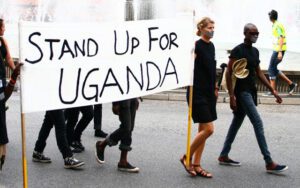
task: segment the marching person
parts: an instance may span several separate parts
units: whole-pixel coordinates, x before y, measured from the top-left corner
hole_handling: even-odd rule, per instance
[[[64,161],[64,167],[68,169],[73,169],[78,168],[84,165],[83,161],[78,160],[74,157],[72,152],[67,141],[66,132],[65,118],[63,110],[59,109],[60,110],[52,110],[46,111],[45,117],[36,142],[32,157],[33,162],[47,163],[51,163],[51,159],[43,154],[43,152],[46,146],[46,141],[48,137],[53,126],[55,127],[55,133],[57,144],[58,147],[63,157]]]
[[[128,152],[132,150],[131,146],[132,140],[132,133],[134,128],[136,112],[139,106],[139,102],[137,98],[130,99],[121,101],[113,103],[113,113],[119,116],[119,119],[121,123],[118,129],[117,129],[112,133],[103,141],[96,141],[96,151],[95,153],[97,162],[100,164],[104,164],[104,152],[107,145],[112,146],[117,145],[120,140],[119,148],[121,151],[120,159],[118,165],[118,170],[126,172],[136,173],[139,172],[139,168],[131,165],[127,159]]]
[[[212,173],[209,172],[203,169],[201,162],[202,155],[205,145],[206,140],[213,134],[214,130],[214,126],[213,122],[217,119],[216,105],[216,101],[218,96],[218,88],[216,85],[216,70],[215,49],[214,44],[210,41],[213,37],[214,31],[214,21],[208,17],[204,17],[197,25],[198,30],[197,35],[201,37],[195,44],[194,76],[193,87],[193,94],[192,109],[192,116],[194,123],[198,123],[198,132],[195,137],[190,147],[190,160],[191,162],[189,166],[186,165],[186,154],[180,160],[184,167],[187,172],[192,176],[199,176],[207,178],[213,178]],[[189,87],[188,89],[187,96],[187,101],[189,98]]]
[[[292,82],[284,73],[279,70],[278,71],[278,66],[282,61],[285,54],[285,52],[287,48],[286,39],[286,35],[284,26],[279,22],[277,21],[278,17],[278,15],[277,11],[273,10],[269,12],[269,18],[272,23],[273,23],[272,28],[272,33],[274,38],[273,51],[270,61],[268,72],[271,85],[274,90],[276,89],[276,82],[277,76],[278,76],[286,82],[289,86],[288,93],[291,94],[294,92],[296,87],[297,87],[297,83]]]
[[[261,70],[260,66],[259,51],[251,45],[257,41],[259,33],[257,27],[253,24],[249,23],[244,26],[244,42],[235,47],[231,52],[226,74],[226,80],[228,91],[230,98],[230,107],[233,111],[233,119],[227,134],[223,148],[218,159],[220,165],[240,166],[242,164],[229,158],[229,153],[231,149],[231,146],[244,120],[245,116],[248,116],[253,126],[258,144],[265,161],[267,173],[276,173],[283,172],[289,168],[285,165],[280,165],[274,162],[269,151],[264,133],[263,121],[261,119],[256,107],[257,103],[257,98],[256,77],[258,77],[265,86],[269,89],[276,99],[276,102],[280,104],[282,100],[275,89],[274,90]],[[238,60],[243,58],[247,59],[247,64],[244,71],[248,73],[246,77],[242,79],[236,79],[235,87],[233,88],[232,80],[233,70],[233,64]]]
[[[7,150],[6,151],[6,146],[9,141],[8,138],[6,124],[6,110],[5,103],[12,93],[17,79],[20,73],[20,66],[23,64],[18,64],[15,68],[11,76],[9,83],[7,85],[6,82],[5,68],[3,65],[4,62],[1,61],[0,70],[0,171],[1,171],[4,164]],[[1,52],[2,54],[2,49]]]
[[[16,66],[15,66],[10,54],[10,51],[8,47],[7,42],[3,37],[3,36],[5,32],[5,24],[3,19],[0,19],[0,171],[2,170],[2,166],[4,165],[6,154],[6,146],[9,141],[8,138],[7,134],[6,121],[6,108],[5,103],[12,93],[17,79],[20,73],[20,69],[21,63]],[[7,64],[13,72],[11,76],[11,78],[8,84],[6,82],[6,71],[5,64]]]

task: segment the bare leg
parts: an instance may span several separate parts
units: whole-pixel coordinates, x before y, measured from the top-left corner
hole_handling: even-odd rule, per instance
[[[127,157],[128,151],[126,151],[122,150],[121,152],[119,164],[126,165],[127,163]]]
[[[213,133],[214,129],[213,123],[211,122],[207,123],[203,123],[200,127],[200,123],[198,129],[199,131],[192,143],[190,151],[192,157],[195,153],[195,158],[194,162],[198,164],[200,164],[197,162],[200,162],[201,158],[203,152],[206,139]]]
[[[270,82],[271,87],[275,90],[276,90],[276,80],[271,79]]]
[[[0,145],[0,164],[1,162],[0,166],[0,170],[2,170],[2,167],[5,161],[6,149],[6,144],[2,145]]]
[[[195,164],[200,164],[201,159],[205,144],[205,140],[206,141],[205,139],[203,143],[199,145],[194,154],[194,159],[193,157],[194,163]],[[201,131],[205,131],[203,129],[203,126],[199,126],[198,131],[199,134]]]
[[[280,73],[279,76],[279,77],[285,81],[288,85],[291,85],[293,83],[284,73]]]
[[[4,148],[3,150],[4,146],[4,145],[0,145],[0,159],[3,153]]]

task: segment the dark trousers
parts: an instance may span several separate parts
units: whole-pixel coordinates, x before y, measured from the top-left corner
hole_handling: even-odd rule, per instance
[[[54,124],[57,144],[59,149],[63,156],[63,158],[69,157],[73,156],[72,152],[69,147],[66,136],[66,131],[65,120],[63,110],[54,110],[50,111],[46,111],[45,117],[41,128],[39,134],[37,142],[36,140],[35,148],[34,150],[41,153],[43,152],[45,147],[46,147],[46,141],[53,126]]]
[[[81,136],[83,132],[93,118],[93,107],[91,106],[85,106],[83,107],[79,107],[66,109],[65,112],[66,117],[67,121],[67,138],[70,145],[73,141],[79,141],[81,140]],[[80,111],[82,114],[82,116],[80,120],[78,121]]]
[[[102,104],[96,104],[98,105],[94,105],[94,129],[97,130],[102,130]]]
[[[120,140],[120,144],[119,149],[125,151],[129,151],[133,148],[131,148],[132,138],[132,132],[134,127],[135,119],[136,112],[138,104],[138,100],[136,99],[130,99],[128,100],[121,101],[119,102],[120,108],[119,119],[121,123],[118,129],[113,132],[108,138],[108,144],[111,146],[116,145]]]

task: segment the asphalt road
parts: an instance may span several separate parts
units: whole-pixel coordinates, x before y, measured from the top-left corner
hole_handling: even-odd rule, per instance
[[[130,174],[117,171],[117,164],[120,152],[117,147],[107,148],[105,155],[106,164],[100,165],[96,162],[94,155],[94,145],[97,140],[93,135],[93,123],[86,129],[82,137],[82,142],[86,148],[84,152],[75,156],[85,161],[86,165],[80,170],[68,170],[63,168],[63,159],[57,147],[54,132],[50,134],[45,152],[52,160],[52,164],[39,164],[31,161],[32,152],[45,112],[26,114],[26,140],[28,168],[28,187],[35,188],[72,187],[120,187],[124,188],[135,187],[154,187],[158,188],[175,187],[211,187],[215,188],[228,187],[248,188],[257,187],[270,187],[274,188],[291,187],[298,188],[300,184],[300,165],[299,156],[300,152],[299,121],[300,107],[295,105],[260,105],[259,110],[264,121],[266,137],[273,159],[277,162],[289,165],[289,170],[283,175],[270,175],[265,172],[264,161],[257,144],[252,126],[247,118],[244,123],[235,141],[230,156],[242,162],[242,167],[228,167],[218,165],[216,160],[223,144],[232,116],[228,103],[218,103],[218,119],[215,123],[215,131],[212,137],[207,140],[202,162],[203,167],[213,173],[213,179],[205,179],[200,177],[192,178],[186,173],[178,160],[186,150],[187,114],[187,106],[185,102],[179,101],[165,101],[145,100],[140,106],[136,120],[136,125],[133,135],[133,150],[129,155],[129,161],[141,169],[139,174]],[[18,95],[14,94],[8,103],[7,122],[10,142],[8,146],[8,153],[6,162],[3,170],[0,174],[0,187],[14,188],[23,186],[21,151],[21,133],[19,99]],[[117,116],[113,115],[111,111],[111,104],[105,104],[103,108],[103,129],[108,132],[112,132],[119,124]],[[192,133],[196,133],[197,127],[194,123]]]

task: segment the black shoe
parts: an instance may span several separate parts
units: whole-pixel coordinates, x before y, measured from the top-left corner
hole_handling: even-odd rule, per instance
[[[118,170],[126,172],[134,173],[138,173],[139,172],[139,168],[137,167],[132,166],[131,164],[127,162],[125,165],[123,165],[119,163],[118,166]]]
[[[273,162],[269,164],[266,166],[266,169],[268,173],[279,174],[282,172],[287,170],[288,168],[288,166],[284,165],[280,165]]]
[[[85,148],[80,141],[73,141],[70,146],[73,153],[80,153],[84,151],[85,149]]]
[[[84,165],[85,163],[82,161],[77,160],[73,155],[72,157],[68,157],[64,159],[64,168],[69,169],[75,169]]]
[[[51,159],[50,158],[45,156],[44,154],[36,151],[33,151],[32,160],[32,161],[36,162],[45,163],[51,163]]]
[[[108,134],[106,133],[101,130],[95,130],[95,134],[94,135],[95,137],[106,138]]]
[[[297,87],[297,83],[291,83],[293,84],[289,85],[289,89],[288,93],[291,94],[294,92],[296,87]]]
[[[101,149],[99,146],[101,142],[102,141],[97,141],[96,144],[96,149],[95,153],[96,159],[99,164],[101,164],[105,163],[104,158],[104,149]]]
[[[229,158],[230,157],[223,156],[221,157],[219,157],[218,160],[220,165],[236,166],[241,166],[241,163],[237,161],[235,161]]]

